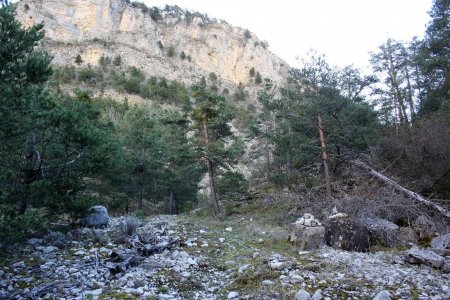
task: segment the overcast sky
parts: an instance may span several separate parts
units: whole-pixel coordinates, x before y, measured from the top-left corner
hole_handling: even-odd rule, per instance
[[[311,48],[325,54],[331,64],[342,66],[350,64],[360,67],[368,65],[368,51],[375,51],[377,47],[389,37],[396,39],[408,41],[414,36],[422,37],[429,18],[427,12],[431,9],[432,0],[279,0],[275,1],[253,0],[143,0],[147,5],[163,7],[167,4],[175,5],[208,14],[209,16],[224,20],[233,25],[248,29],[253,32],[261,39],[269,42],[270,50],[286,61],[292,66],[297,66],[296,56],[303,56]]]

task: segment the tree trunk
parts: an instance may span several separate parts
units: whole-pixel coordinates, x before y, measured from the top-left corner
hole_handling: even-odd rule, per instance
[[[265,138],[265,148],[266,162],[266,166],[265,179],[268,180],[271,168],[270,157],[270,150],[268,136],[269,129],[269,125],[267,124],[266,123],[265,130],[266,135]]]
[[[206,160],[207,167],[210,186],[210,197],[213,207],[215,217],[220,215],[220,211],[215,189],[214,172],[213,165],[212,161],[210,157],[209,141],[208,128],[207,119],[203,120],[204,134],[204,138],[207,151]]]
[[[331,181],[329,172],[328,161],[328,157],[326,149],[326,142],[324,132],[323,133],[322,119],[320,115],[317,116],[318,119],[319,127],[320,140],[322,149],[322,154],[324,163],[324,167],[326,184],[326,188],[327,196],[331,197]]]
[[[169,214],[174,214],[174,196],[172,191],[170,191],[169,200]]]
[[[413,93],[411,84],[410,80],[410,76],[409,72],[408,67],[405,66],[405,73],[407,84],[408,96],[407,100],[409,105],[411,122],[415,117],[415,112],[413,100]]]
[[[374,170],[364,163],[360,161],[353,161],[352,163],[357,166],[361,167],[369,171],[369,173],[379,180],[401,193],[407,197],[432,207],[448,218],[450,218],[450,212],[443,207],[435,203],[424,198],[418,194],[403,187],[402,186],[386,176]]]
[[[397,71],[395,68],[393,53],[393,50],[389,39],[388,41],[387,57],[388,63],[388,68],[389,78],[391,83],[391,87],[394,95],[394,101],[396,101],[398,109],[398,115],[400,123],[407,123],[408,121],[406,114],[405,107],[401,91],[400,90],[400,85],[398,81],[398,76]]]

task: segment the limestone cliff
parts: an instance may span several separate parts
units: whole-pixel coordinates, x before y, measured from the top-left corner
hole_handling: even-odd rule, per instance
[[[241,82],[249,86],[250,92],[256,88],[251,86],[249,72],[252,67],[261,74],[263,78],[270,78],[277,85],[281,84],[286,76],[288,68],[286,63],[268,50],[266,43],[261,41],[254,35],[241,28],[234,27],[223,21],[218,21],[197,13],[188,12],[176,7],[160,10],[160,18],[156,19],[143,9],[125,0],[23,0],[18,3],[17,18],[26,26],[41,22],[45,22],[46,45],[54,57],[54,63],[60,65],[72,64],[79,53],[85,64],[96,65],[102,54],[112,57],[120,54],[125,65],[136,66],[149,75],[165,76],[169,79],[177,79],[186,83],[190,83],[213,72],[218,76],[224,87],[232,87]],[[176,53],[171,57],[167,57],[168,48],[173,48]],[[179,53],[183,52],[192,59],[181,60]]]

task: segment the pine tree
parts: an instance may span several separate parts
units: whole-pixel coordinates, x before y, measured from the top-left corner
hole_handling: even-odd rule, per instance
[[[209,89],[204,82],[192,85],[192,92],[193,102],[191,106],[190,115],[192,119],[195,123],[193,124],[199,134],[198,139],[199,144],[202,150],[202,155],[207,168],[208,178],[209,178],[210,198],[213,209],[214,215],[218,216],[222,215],[217,195],[216,186],[216,177],[219,166],[226,169],[233,164],[239,152],[233,152],[233,147],[225,147],[224,139],[232,137],[229,124],[233,117],[232,113],[225,103],[225,99]]]
[[[78,54],[75,59],[74,62],[78,65],[82,64],[83,62],[83,61],[80,54]]]

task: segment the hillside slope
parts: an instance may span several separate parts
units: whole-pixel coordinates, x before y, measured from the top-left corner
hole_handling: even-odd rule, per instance
[[[84,64],[97,65],[101,55],[112,57],[120,54],[125,65],[138,67],[149,76],[154,75],[178,80],[188,84],[212,73],[217,75],[222,86],[232,90],[240,83],[249,86],[249,94],[255,96],[255,90],[251,85],[250,69],[254,68],[264,78],[269,78],[277,85],[282,84],[290,66],[267,49],[267,43],[261,41],[247,30],[235,27],[223,21],[218,21],[201,14],[185,11],[177,7],[167,7],[163,10],[157,10],[157,16],[150,14],[146,7],[134,5],[125,0],[82,0],[78,1],[64,0],[25,0],[18,2],[17,17],[26,27],[41,22],[45,22],[46,38],[45,45],[54,57],[53,62],[57,65],[74,65],[75,58],[80,55]],[[179,58],[183,51],[189,59]],[[173,55],[168,55],[169,49],[174,50]]]

